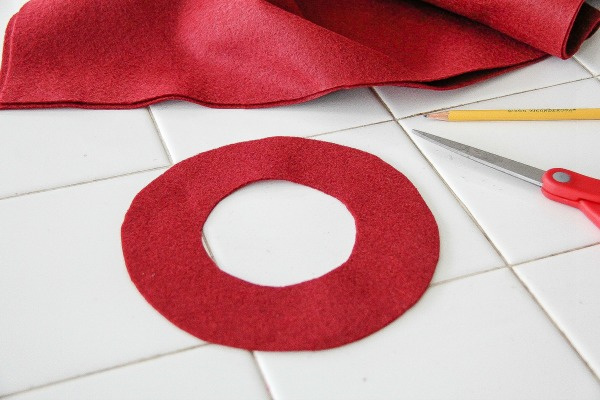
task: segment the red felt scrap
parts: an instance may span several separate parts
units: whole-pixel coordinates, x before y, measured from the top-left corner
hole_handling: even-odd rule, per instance
[[[587,37],[598,28],[600,13],[582,0],[497,0],[491,1],[453,0],[329,0],[69,0],[31,0],[11,19],[6,32],[2,69],[0,73],[0,109],[60,107],[107,108],[134,108],[169,99],[182,99],[214,107],[260,107],[301,102],[344,88],[385,84],[442,89],[460,87],[537,61],[551,54],[565,58],[573,54]]]
[[[413,305],[425,291],[432,277],[439,256],[439,237],[435,219],[416,189],[407,178],[388,164],[368,153],[335,144],[308,139],[276,137],[226,146],[198,155],[177,164],[146,187],[135,197],[122,225],[122,247],[130,277],[146,300],[170,321],[182,329],[206,341],[253,350],[315,350],[336,347],[362,338],[389,324]],[[206,253],[201,241],[203,226],[212,209],[225,197],[246,184],[269,179],[290,181],[320,190],[342,201],[356,219],[356,241],[348,261],[321,277],[285,287],[260,286],[240,279],[221,271]]]

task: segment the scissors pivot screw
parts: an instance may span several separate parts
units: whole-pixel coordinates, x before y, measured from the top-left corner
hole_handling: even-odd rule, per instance
[[[569,182],[571,180],[571,176],[568,174],[564,172],[560,171],[556,172],[552,175],[552,178],[558,182],[565,183]]]

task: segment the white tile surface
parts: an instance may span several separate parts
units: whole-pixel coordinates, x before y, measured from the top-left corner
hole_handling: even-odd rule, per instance
[[[425,112],[474,102],[538,88],[590,77],[591,75],[574,60],[563,60],[553,57],[536,64],[464,88],[446,91],[436,91],[410,88],[392,87],[380,87],[376,89],[379,94],[393,113],[396,118],[401,118]]]
[[[199,348],[112,370],[94,375],[21,394],[10,398],[11,400],[76,399],[82,400],[91,399],[125,399],[129,400],[142,399],[146,400],[153,399],[224,399],[270,399],[250,352],[216,346],[203,346]]]
[[[256,353],[274,397],[279,400],[302,399],[478,399],[579,399],[597,399],[600,395],[600,385],[509,270],[502,269],[430,288],[420,302],[394,323],[366,339],[337,349],[319,352],[277,353]]]
[[[120,239],[120,225],[133,196],[144,186],[157,176],[158,171],[0,201],[0,336],[0,395],[12,392],[194,345],[201,342],[176,328],[150,307],[131,283],[123,261]]]
[[[595,75],[600,75],[600,35],[598,31],[592,37],[585,42],[575,56],[575,58],[579,61]],[[600,0],[589,0],[586,2],[598,9],[600,9]]]
[[[211,213],[204,226],[205,237],[215,260],[222,270],[247,281],[261,285],[274,286],[284,286],[302,282],[321,276],[345,262],[349,257],[354,245],[356,231],[354,219],[343,203],[331,196],[312,188],[286,181],[263,181],[246,186],[222,200]]]
[[[522,265],[515,268],[516,272],[545,309],[557,323],[559,327],[566,335],[597,375],[600,376],[600,313],[600,297],[598,293],[600,286],[600,245],[546,259]]]
[[[546,199],[535,186],[456,155],[417,137],[415,141],[468,208],[491,239],[510,263],[517,263],[598,242],[600,238],[599,230],[579,210]],[[484,122],[451,122],[435,121],[419,116],[400,121],[407,131],[415,128],[495,153],[545,170],[554,167],[563,167],[591,176],[600,177],[598,121]],[[463,108],[480,109],[531,108],[533,104],[538,108],[590,107],[600,103],[600,84],[595,78],[583,81],[525,93],[470,105]]]
[[[0,110],[0,172],[0,198],[18,194],[56,187],[162,166],[169,164],[166,155],[151,119],[146,109],[126,110],[122,111],[102,110],[52,109],[48,110]]]
[[[165,102],[151,107],[157,122],[175,161],[179,161],[201,152],[228,144],[271,136],[309,136],[388,120],[392,118],[375,96],[367,89],[352,89],[340,91],[306,103],[290,106],[247,110],[213,109],[185,102]]]
[[[320,136],[319,139],[336,143],[366,151],[376,155],[408,177],[417,188],[430,208],[438,224],[441,241],[440,259],[432,282],[438,282],[464,275],[502,266],[503,262],[486,239],[410,141],[394,122],[389,123]]]
[[[574,57],[579,61],[589,70],[595,75],[600,75],[600,35],[597,33],[589,39],[583,44],[578,52]]]

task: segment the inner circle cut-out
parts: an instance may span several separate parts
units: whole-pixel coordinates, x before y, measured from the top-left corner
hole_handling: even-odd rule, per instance
[[[348,259],[354,246],[356,231],[354,219],[344,204],[335,198],[315,189],[287,181],[276,181],[271,180],[252,183],[239,189],[221,201],[211,212],[204,225],[203,232],[210,245],[208,251],[219,268],[225,272],[248,282],[263,286],[282,287],[317,278],[338,267]]]
[[[226,146],[200,154],[177,164],[144,188],[133,200],[122,227],[122,243],[125,260],[132,281],[150,304],[176,326],[206,341],[245,349],[274,351],[297,350],[316,350],[336,347],[362,338],[388,325],[415,303],[425,291],[432,277],[439,255],[439,237],[435,219],[416,189],[406,177],[376,156],[351,148],[315,140],[285,137],[275,137]],[[221,200],[242,186],[262,180],[284,180],[308,186],[333,196],[346,205],[356,221],[356,240],[351,256],[341,266],[318,278],[285,287],[271,287],[252,284],[221,271],[201,245],[201,233],[208,215]]]

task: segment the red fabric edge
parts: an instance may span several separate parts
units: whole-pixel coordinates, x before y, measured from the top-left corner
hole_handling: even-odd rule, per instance
[[[600,22],[596,20],[600,17],[600,11],[586,3],[582,0],[582,1],[577,11],[573,16],[569,26],[568,32],[564,39],[562,50],[561,58],[566,59],[572,56],[579,50],[585,39],[589,38],[597,31],[600,26]],[[578,32],[574,32],[573,29],[577,20],[584,18],[587,20],[578,26],[584,26],[584,29]],[[597,21],[595,24],[592,23],[593,19]]]
[[[56,103],[49,102],[39,103],[0,103],[0,110],[21,109],[73,108],[88,109],[131,109],[149,106],[160,102],[172,100],[185,101],[212,108],[252,109],[279,106],[291,105],[316,99],[340,90],[378,86],[392,86],[428,89],[438,91],[444,91],[463,87],[528,66],[549,57],[549,55],[544,55],[538,58],[520,64],[486,70],[473,71],[429,82],[409,82],[395,81],[373,82],[355,85],[348,85],[331,88],[304,96],[296,98],[264,103],[243,104],[235,103],[218,103],[208,102],[201,99],[175,94],[165,95],[147,99],[132,103],[95,103],[73,102],[68,101]],[[450,81],[463,78],[471,73],[478,74],[476,78],[450,86],[436,85],[436,82]]]

